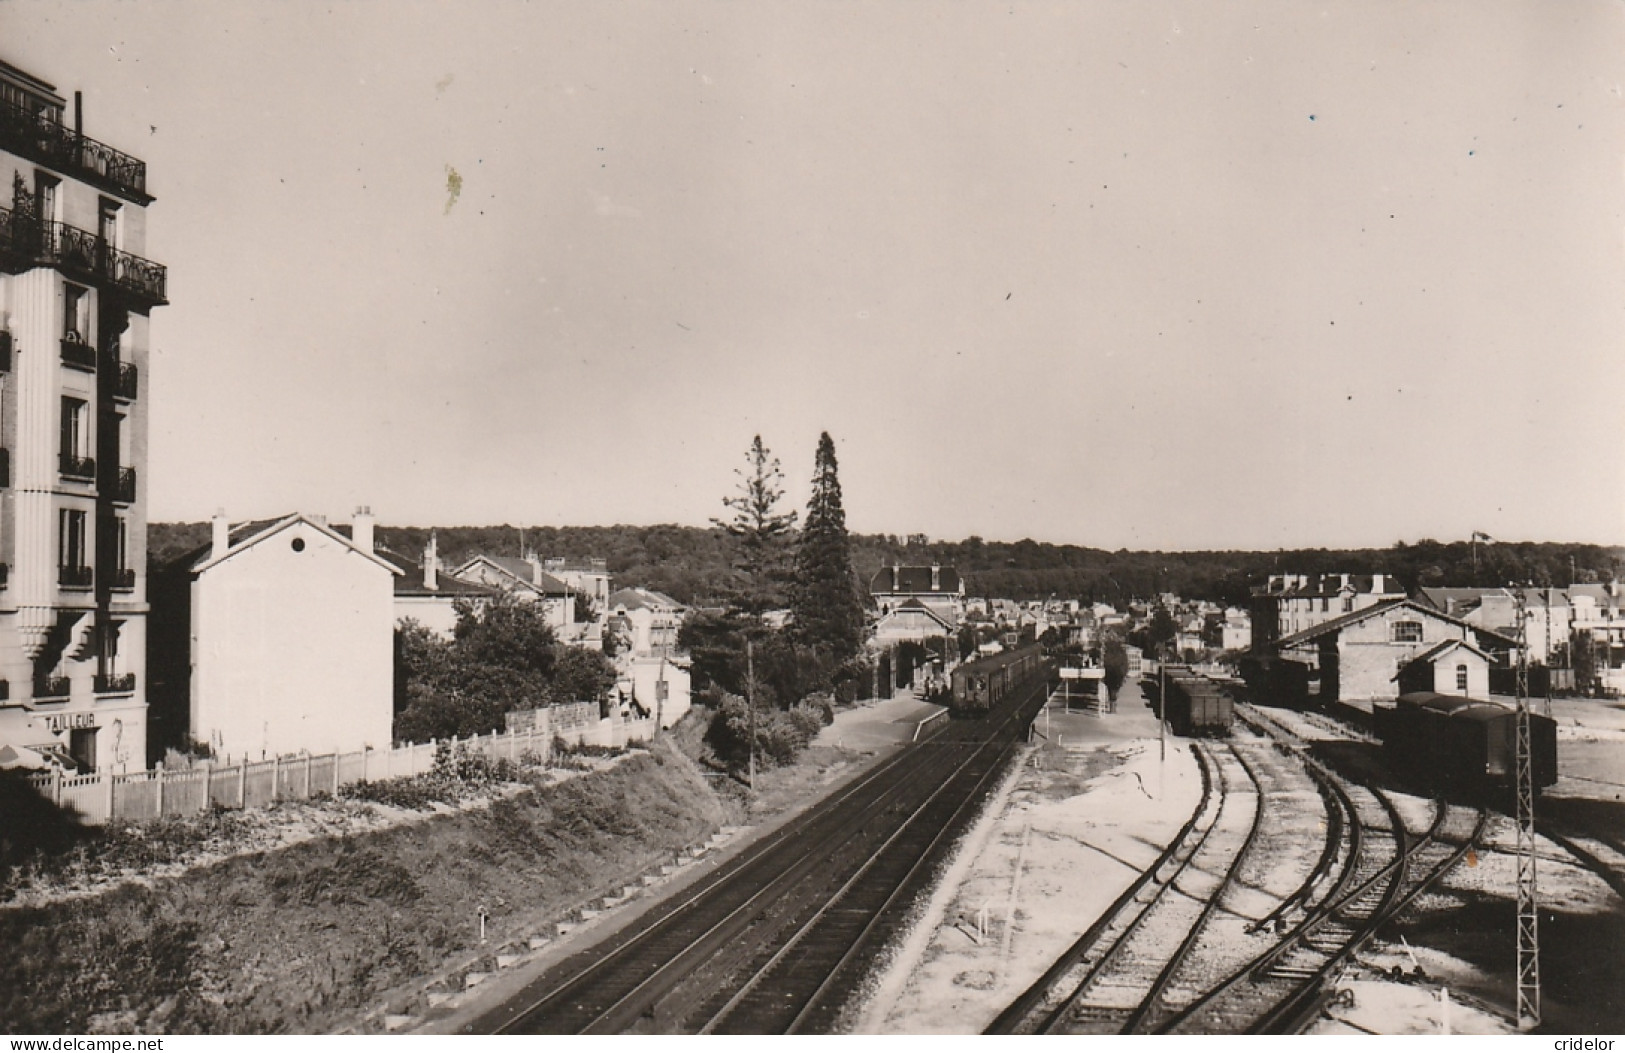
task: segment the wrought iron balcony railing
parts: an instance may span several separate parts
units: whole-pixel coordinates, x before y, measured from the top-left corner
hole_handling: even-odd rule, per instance
[[[145,204],[152,200],[146,191],[146,167],[144,162],[91,138],[78,134],[58,121],[11,103],[0,104],[0,145],[52,167],[72,172]]]
[[[120,568],[111,572],[110,588],[116,591],[130,591],[134,589],[136,581],[136,571],[132,568]]]
[[[60,565],[58,578],[59,585],[65,588],[76,589],[88,589],[94,586],[94,575],[93,568],[86,566]]]
[[[35,700],[59,699],[66,698],[71,692],[71,680],[63,675],[58,677],[39,677],[35,679],[33,693]]]
[[[96,369],[96,351],[76,334],[71,333],[60,341],[60,352],[63,363],[93,373]]]
[[[167,271],[162,265],[113,247],[95,234],[57,222],[48,222],[9,209],[0,209],[0,268],[17,271],[34,266],[54,266],[76,279],[121,290],[139,303],[150,307],[166,304]]]
[[[126,693],[135,691],[136,676],[133,672],[122,674],[97,674],[94,678],[93,691],[97,694]]]
[[[113,391],[115,398],[124,401],[133,401],[137,398],[138,388],[138,367],[133,363],[120,361],[117,365],[116,380]]]
[[[121,467],[118,470],[117,478],[114,484],[112,497],[115,502],[126,504],[135,503],[137,482],[136,471],[133,467]]]
[[[59,466],[60,474],[67,477],[89,480],[93,480],[95,476],[96,464],[94,458],[80,456],[76,454],[64,452],[59,455]]]

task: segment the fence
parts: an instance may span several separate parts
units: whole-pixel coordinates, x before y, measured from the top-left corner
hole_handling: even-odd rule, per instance
[[[558,739],[569,745],[591,745],[620,748],[632,743],[650,741],[658,729],[654,718],[623,720],[616,716],[600,717],[600,706],[594,702],[583,702],[506,713],[505,717],[509,732],[528,732],[548,742]]]
[[[439,743],[432,742],[325,755],[304,754],[216,766],[206,760],[191,768],[165,770],[161,764],[147,771],[66,776],[58,771],[28,777],[35,790],[59,807],[74,812],[83,823],[103,824],[114,818],[135,820],[196,814],[215,804],[230,808],[260,808],[277,800],[305,799],[324,792],[334,794],[346,784],[422,774],[431,770]],[[528,754],[547,758],[553,741],[545,719],[536,726],[448,742],[515,763]],[[605,744],[625,745],[627,732],[620,741]]]

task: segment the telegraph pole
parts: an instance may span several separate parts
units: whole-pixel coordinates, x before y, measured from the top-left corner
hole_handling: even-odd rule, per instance
[[[1517,859],[1517,1017],[1520,1031],[1528,1031],[1540,1023],[1540,998],[1538,916],[1533,772],[1528,689],[1527,613],[1525,590],[1518,591],[1518,616],[1519,650],[1516,671],[1516,718],[1515,722]]]
[[[749,747],[748,780],[749,788],[754,792],[755,787],[754,783],[756,766],[755,757],[756,748],[753,657],[753,641],[746,639],[747,657],[747,696]]]

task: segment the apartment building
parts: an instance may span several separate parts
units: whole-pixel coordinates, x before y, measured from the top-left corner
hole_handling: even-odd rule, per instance
[[[166,268],[145,258],[146,210],[151,201],[144,162],[85,135],[83,98],[75,91],[72,106],[50,83],[0,60],[0,298],[0,742],[79,770],[142,768],[146,766],[145,603],[147,400],[145,386],[151,310],[166,303]]]

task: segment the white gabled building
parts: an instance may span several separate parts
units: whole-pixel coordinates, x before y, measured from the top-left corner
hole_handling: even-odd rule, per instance
[[[186,736],[220,756],[255,758],[306,751],[317,753],[388,747],[392,742],[394,582],[400,570],[374,553],[371,512],[359,510],[348,538],[319,519],[299,514],[229,527],[223,516],[215,517],[210,545],[174,569],[188,580],[186,621],[191,627]],[[177,602],[182,594],[178,588],[169,594]]]

